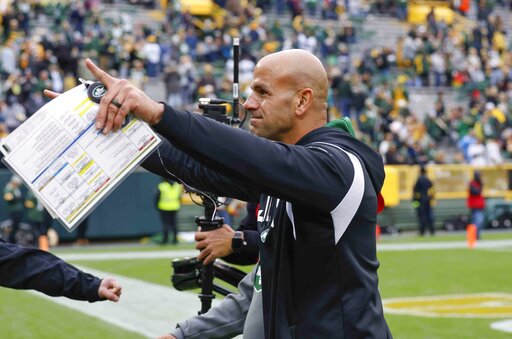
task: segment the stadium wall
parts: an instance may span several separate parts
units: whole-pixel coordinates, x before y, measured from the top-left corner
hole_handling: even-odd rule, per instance
[[[88,239],[119,239],[138,238],[155,234],[161,231],[161,225],[158,213],[154,205],[154,192],[161,178],[151,173],[141,170],[130,175],[90,214],[87,235]],[[475,169],[468,165],[429,165],[427,170],[436,190],[436,202],[434,208],[435,223],[437,228],[443,228],[446,220],[469,214],[466,204],[467,186]],[[413,187],[419,172],[419,166],[386,166],[386,180],[383,192],[387,207],[378,217],[378,223],[382,226],[391,226],[403,230],[417,229],[417,219],[411,200]],[[512,164],[490,167],[478,168],[482,173],[484,184],[484,194],[487,198],[489,207],[498,205],[512,211]],[[203,208],[192,203],[187,195],[178,216],[178,226],[180,231],[191,231],[196,229],[195,217],[203,214]],[[58,221],[54,221],[53,226],[63,241],[76,239],[76,232],[69,233]],[[11,175],[10,170],[0,168],[0,188],[4,188]],[[0,207],[0,222],[8,219],[5,203],[1,202]],[[497,213],[488,207],[487,220]]]
[[[87,235],[88,239],[107,239],[136,238],[154,234],[161,231],[161,225],[158,213],[155,207],[155,200],[154,195],[156,187],[160,180],[158,176],[145,171],[136,171],[129,175],[89,216]],[[178,215],[178,226],[180,230],[192,230],[196,228],[194,221],[195,217],[203,214],[203,208],[193,204],[184,204]],[[76,232],[69,233],[58,221],[54,220],[53,227],[57,232],[62,240],[70,240],[76,238]],[[9,170],[3,169],[0,172],[0,186],[2,190],[12,174]],[[5,203],[3,201],[0,205],[0,222],[8,219]]]

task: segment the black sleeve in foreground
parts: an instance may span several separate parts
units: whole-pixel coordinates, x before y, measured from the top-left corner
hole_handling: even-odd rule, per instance
[[[83,272],[50,253],[36,249],[23,247],[18,245],[6,243],[0,239],[0,286],[17,289],[33,289],[51,296],[63,296],[77,300],[86,300],[92,302],[100,300],[98,290],[101,280],[93,275]]]
[[[246,201],[259,201],[260,192],[252,188],[245,178],[225,175],[209,168],[197,160],[183,152],[175,146],[163,136],[161,136],[162,142],[157,152],[154,152],[141,164],[143,168],[157,175],[175,180],[178,178],[184,183],[192,188],[221,196],[226,196]]]

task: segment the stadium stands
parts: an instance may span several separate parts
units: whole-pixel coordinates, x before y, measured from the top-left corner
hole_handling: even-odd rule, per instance
[[[240,74],[242,98],[247,94],[252,67],[261,56],[280,49],[299,48],[310,50],[322,58],[331,80],[330,117],[350,116],[360,137],[380,151],[387,164],[400,165],[463,163],[477,165],[498,165],[512,160],[512,55],[510,51],[512,22],[508,1],[459,1],[457,7],[448,1],[430,1],[428,14],[422,16],[413,6],[417,3],[398,0],[308,1],[256,1],[257,7],[250,1],[213,1],[209,12],[194,16],[181,1],[104,1],[24,1],[13,1],[1,10],[0,40],[0,130],[3,135],[14,129],[47,101],[40,93],[43,88],[62,91],[76,86],[78,77],[91,78],[81,62],[88,56],[105,68],[143,88],[156,99],[166,101],[186,109],[196,110],[198,97],[214,96],[226,99],[231,98],[231,41],[233,36],[241,36]],[[450,11],[451,19],[439,15],[441,9]]]

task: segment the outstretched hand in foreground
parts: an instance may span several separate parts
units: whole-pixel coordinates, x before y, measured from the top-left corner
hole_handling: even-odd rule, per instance
[[[119,299],[122,292],[122,288],[118,282],[113,278],[106,278],[102,280],[98,290],[98,294],[100,298],[108,300],[113,302],[117,302]]]

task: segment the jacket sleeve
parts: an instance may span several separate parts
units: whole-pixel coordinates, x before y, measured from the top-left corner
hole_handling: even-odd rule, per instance
[[[36,249],[28,248],[13,244],[7,243],[0,239],[0,286],[17,289],[33,289],[51,296],[63,296],[77,300],[87,300],[91,302],[100,300],[98,289],[102,280],[94,276],[83,272],[50,253]]]
[[[244,240],[246,244],[242,249],[240,253],[233,253],[221,258],[229,263],[237,265],[252,265],[258,262],[259,256],[259,234],[257,230],[244,230]]]
[[[169,332],[178,339],[225,338],[231,338],[242,333],[253,294],[254,285],[253,285],[256,272],[258,266],[256,265],[252,271],[244,277],[238,286],[239,294],[230,294],[216,306],[212,308],[205,314],[196,316],[178,324],[175,330]]]
[[[251,201],[258,202],[260,193],[254,187],[248,186],[246,180],[239,176],[228,176],[209,168],[190,156],[186,154],[164,137],[162,135],[162,143],[157,152],[152,153],[141,165],[147,170],[160,176],[175,180],[179,178],[179,182],[184,183],[186,190],[198,190],[223,196],[227,196],[246,201]]]
[[[312,205],[322,210],[333,211],[348,190],[353,179],[354,169],[349,156],[340,151],[334,155],[319,147],[310,147],[274,142],[251,134],[240,129],[235,129],[194,113],[176,111],[169,106],[165,106],[164,114],[160,122],[154,126],[155,130],[175,146],[211,169],[259,190],[260,193],[283,199],[291,203],[295,203]]]

